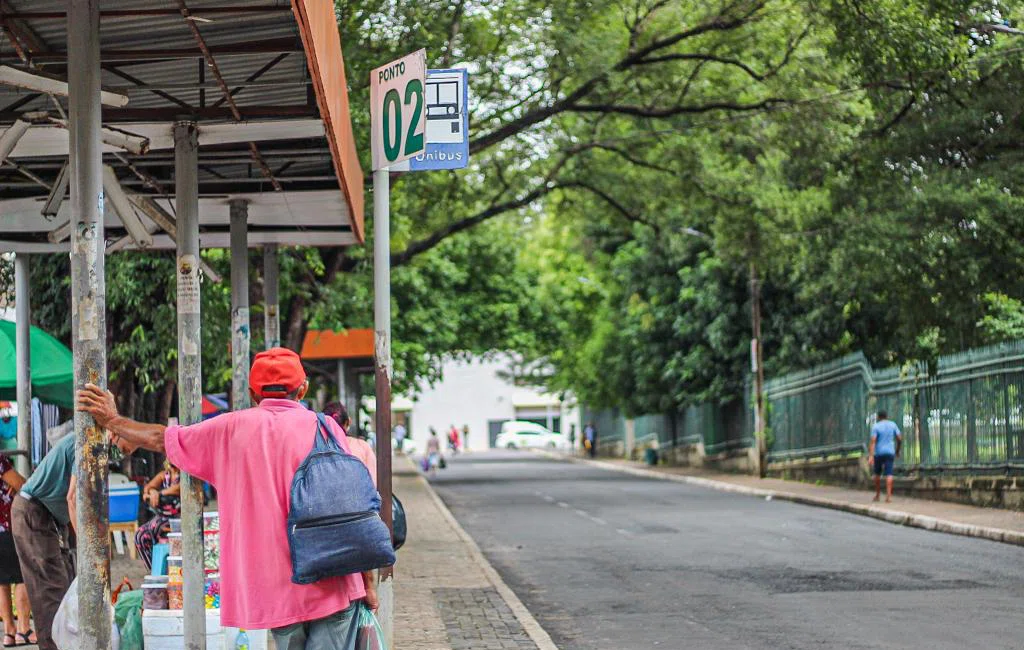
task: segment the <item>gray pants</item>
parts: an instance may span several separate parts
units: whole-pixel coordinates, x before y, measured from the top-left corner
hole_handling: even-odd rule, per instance
[[[347,650],[348,637],[353,617],[357,609],[355,604],[344,610],[323,618],[273,629],[272,633],[277,650]]]

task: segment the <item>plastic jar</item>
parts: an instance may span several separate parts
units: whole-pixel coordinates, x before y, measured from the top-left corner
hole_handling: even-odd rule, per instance
[[[183,585],[180,583],[170,583],[166,586],[168,609],[179,610],[183,609]]]
[[[145,583],[142,585],[143,595],[143,609],[150,610],[165,610],[169,608],[169,587],[167,583]],[[179,586],[179,595],[180,593],[180,584]]]

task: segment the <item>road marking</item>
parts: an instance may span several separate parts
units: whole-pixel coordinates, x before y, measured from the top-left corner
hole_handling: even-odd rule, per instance
[[[558,502],[557,506],[564,508],[568,508],[569,506],[569,504],[565,502]]]
[[[580,509],[575,509],[574,512],[578,515],[591,521],[599,525],[607,525],[607,522],[604,520],[589,514],[585,511]]]
[[[627,530],[621,528],[617,528],[616,532],[627,537],[633,537],[632,533]]]
[[[554,498],[548,495],[543,495],[543,500],[549,503],[553,503],[555,500]]]

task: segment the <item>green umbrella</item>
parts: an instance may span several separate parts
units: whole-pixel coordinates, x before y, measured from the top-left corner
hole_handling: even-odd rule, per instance
[[[73,359],[71,351],[58,340],[39,328],[30,327],[30,343],[32,386],[33,396],[45,402],[66,408],[73,408]],[[0,399],[11,401],[16,400],[16,325],[13,321],[0,320]]]

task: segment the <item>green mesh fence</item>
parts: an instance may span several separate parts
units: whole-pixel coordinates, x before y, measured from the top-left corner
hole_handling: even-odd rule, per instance
[[[818,367],[766,382],[770,460],[861,451],[865,449],[875,412],[885,409],[904,434],[904,451],[898,464],[906,468],[961,468],[997,466],[1024,462],[1024,340],[941,357],[933,375],[922,365],[874,370],[860,353]]]
[[[639,448],[656,440],[660,449],[664,449],[703,442],[707,455],[748,447],[753,444],[753,422],[748,389],[746,397],[723,404],[705,403],[693,406],[677,413],[645,415],[634,419],[635,444]],[[601,444],[624,439],[625,433],[625,418],[616,410],[596,410],[584,408],[584,422],[593,421],[598,428]]]

